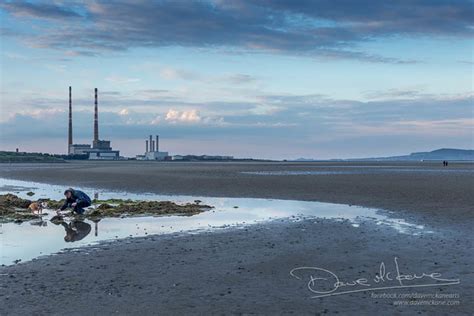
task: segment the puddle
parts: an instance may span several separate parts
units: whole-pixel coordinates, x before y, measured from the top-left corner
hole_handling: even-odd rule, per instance
[[[362,221],[373,221],[378,224],[395,229],[401,233],[416,234],[427,232],[422,225],[418,225],[387,216],[385,212],[374,209],[338,204],[289,200],[242,198],[213,198],[209,197],[160,195],[148,193],[139,194],[80,187],[92,197],[103,199],[166,200],[178,203],[185,203],[200,199],[203,204],[213,205],[215,209],[191,216],[178,216],[106,218],[96,222],[88,220],[78,223],[54,224],[48,220],[54,215],[54,211],[44,210],[48,215],[43,216],[43,221],[37,220],[20,224],[10,223],[0,224],[0,264],[8,265],[19,259],[23,262],[34,258],[59,252],[63,249],[67,249],[96,244],[101,241],[158,234],[185,233],[224,229],[231,227],[249,225],[274,220],[285,220],[296,221],[309,218],[321,218],[343,220],[349,220],[356,229]],[[0,194],[12,193],[24,198],[35,200],[41,198],[62,199],[65,187],[61,186],[7,179],[0,179]],[[33,196],[26,195],[30,191],[35,192]]]

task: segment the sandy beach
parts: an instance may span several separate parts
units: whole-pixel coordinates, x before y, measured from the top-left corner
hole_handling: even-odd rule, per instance
[[[407,216],[415,212],[424,216],[427,221],[434,215],[440,216],[451,222],[464,223],[466,218],[473,218],[472,206],[474,202],[474,164],[466,163],[452,164],[447,168],[443,168],[441,162],[401,162],[304,163],[186,163],[160,163],[131,161],[117,162],[95,162],[85,161],[61,164],[0,164],[0,177],[57,184],[76,187],[86,186],[133,192],[147,192],[172,195],[177,194],[207,196],[270,198],[315,201],[350,204],[403,212],[408,211]],[[291,172],[287,175],[265,175],[264,172]],[[299,175],[291,175],[297,171]]]
[[[138,314],[246,314],[264,315],[287,314],[303,315],[326,314],[446,315],[471,315],[474,308],[471,298],[474,288],[474,275],[471,270],[473,259],[472,207],[474,201],[472,164],[453,164],[449,172],[437,164],[299,163],[169,163],[157,164],[132,162],[98,163],[85,162],[66,164],[14,164],[1,166],[1,177],[75,186],[99,187],[124,191],[211,196],[252,197],[321,201],[379,208],[425,227],[416,234],[405,233],[368,221],[355,226],[348,221],[295,218],[195,234],[153,235],[104,243],[1,268],[0,315],[35,314]],[[350,283],[363,278],[371,288],[386,287],[391,289],[340,293],[366,287]],[[417,287],[404,287],[387,275],[419,276],[403,284]],[[320,282],[311,282],[311,276],[327,279]],[[335,279],[342,283],[334,289]],[[323,293],[336,294],[318,298]]]

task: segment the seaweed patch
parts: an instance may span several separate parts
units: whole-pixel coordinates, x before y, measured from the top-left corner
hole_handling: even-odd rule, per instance
[[[151,216],[174,215],[191,216],[212,209],[212,206],[201,204],[201,200],[193,203],[178,204],[171,201],[137,201],[129,200],[112,199],[110,200],[94,200],[92,206],[88,208],[84,215],[76,215],[71,212],[64,213],[60,216],[69,217],[79,217],[94,220],[109,217]],[[0,222],[13,222],[22,223],[20,222],[41,218],[41,215],[32,213],[27,208],[33,201],[21,198],[13,194],[0,195]],[[63,205],[64,200],[41,199],[47,203],[49,209],[57,209]]]

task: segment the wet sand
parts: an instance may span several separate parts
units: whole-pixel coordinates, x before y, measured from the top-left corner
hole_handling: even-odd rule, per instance
[[[226,231],[182,236],[154,236],[120,241],[92,248],[87,248],[1,269],[0,314],[5,315],[43,314],[78,315],[140,314],[185,315],[199,314],[270,315],[290,314],[299,315],[337,314],[344,315],[471,315],[474,308],[472,297],[474,282],[472,271],[473,253],[473,238],[455,230],[417,236],[400,234],[394,230],[367,223],[356,228],[345,222],[320,220],[312,221],[271,223]],[[445,279],[459,279],[461,283],[457,285],[385,290],[316,298],[307,288],[309,276],[302,273],[300,281],[289,274],[292,269],[303,266],[324,268],[336,274],[341,281],[348,282],[362,277],[373,281],[383,261],[388,271],[395,273],[394,257],[398,257],[400,274],[440,273]],[[384,293],[391,295],[421,294],[426,295],[454,294],[460,296],[453,299],[401,299],[373,297]],[[396,306],[397,301],[424,303],[433,300],[438,305]],[[415,283],[426,284],[431,280],[426,278]],[[442,306],[443,302],[454,302],[455,306]],[[386,281],[382,286],[389,286],[395,283]]]
[[[355,228],[350,223],[331,220],[305,220],[297,222],[282,221],[249,226],[245,228],[194,235],[171,235],[129,239],[68,252],[0,269],[0,314],[218,314],[305,314],[472,315],[474,304],[471,298],[474,293],[472,211],[474,201],[472,172],[444,172],[442,166],[427,164],[389,164],[382,166],[389,171],[349,174],[290,176],[264,176],[240,172],[287,170],[359,170],[354,165],[300,164],[234,164],[198,163],[160,164],[121,162],[108,164],[83,162],[57,165],[0,165],[2,177],[78,186],[82,185],[130,191],[221,196],[238,196],[314,200],[361,205],[393,210],[412,222],[426,225],[426,232],[419,235],[401,234],[393,229],[366,222]],[[455,298],[400,299],[373,297],[372,292],[362,292],[315,299],[307,287],[309,276],[305,274],[300,281],[289,274],[296,267],[316,267],[331,270],[345,283],[360,278],[374,279],[382,261],[395,274],[394,257],[398,259],[401,274],[441,273],[444,279],[459,279],[460,284],[445,286],[382,290],[373,294],[455,294]],[[472,171],[472,165],[452,165],[453,169]],[[394,306],[400,300],[416,306]],[[426,277],[419,280],[420,284],[431,281]],[[381,164],[363,169],[380,168]],[[426,172],[409,171],[424,168]],[[449,301],[455,306],[444,306]]]
[[[149,192],[161,194],[173,194],[224,197],[248,197],[305,200],[357,205],[401,212],[420,213],[428,222],[433,215],[444,217],[449,222],[465,223],[466,218],[473,219],[474,191],[474,164],[452,164],[447,168],[442,167],[441,163],[414,162],[410,163],[378,162],[328,163],[204,163],[172,162],[164,163],[131,161],[127,162],[90,162],[86,161],[63,164],[0,164],[0,177],[58,184],[76,187],[86,186],[133,192]],[[339,174],[267,176],[247,173],[247,172],[280,171],[339,172]]]

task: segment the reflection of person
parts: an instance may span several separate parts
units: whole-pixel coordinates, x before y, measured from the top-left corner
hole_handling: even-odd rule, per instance
[[[77,220],[75,220],[68,223],[62,221],[60,224],[64,227],[66,232],[66,237],[65,235],[64,240],[67,242],[73,242],[81,240],[87,236],[90,233],[91,229],[91,225],[85,222]]]
[[[64,210],[69,207],[72,207],[74,212],[78,214],[83,214],[85,210],[83,209],[91,205],[91,200],[89,196],[83,192],[79,190],[75,190],[71,188],[68,188],[64,193],[66,200],[62,207],[60,209],[61,211]]]
[[[92,219],[92,221],[93,221],[95,225],[94,230],[94,234],[97,238],[98,234],[98,222],[101,220],[99,219]]]

